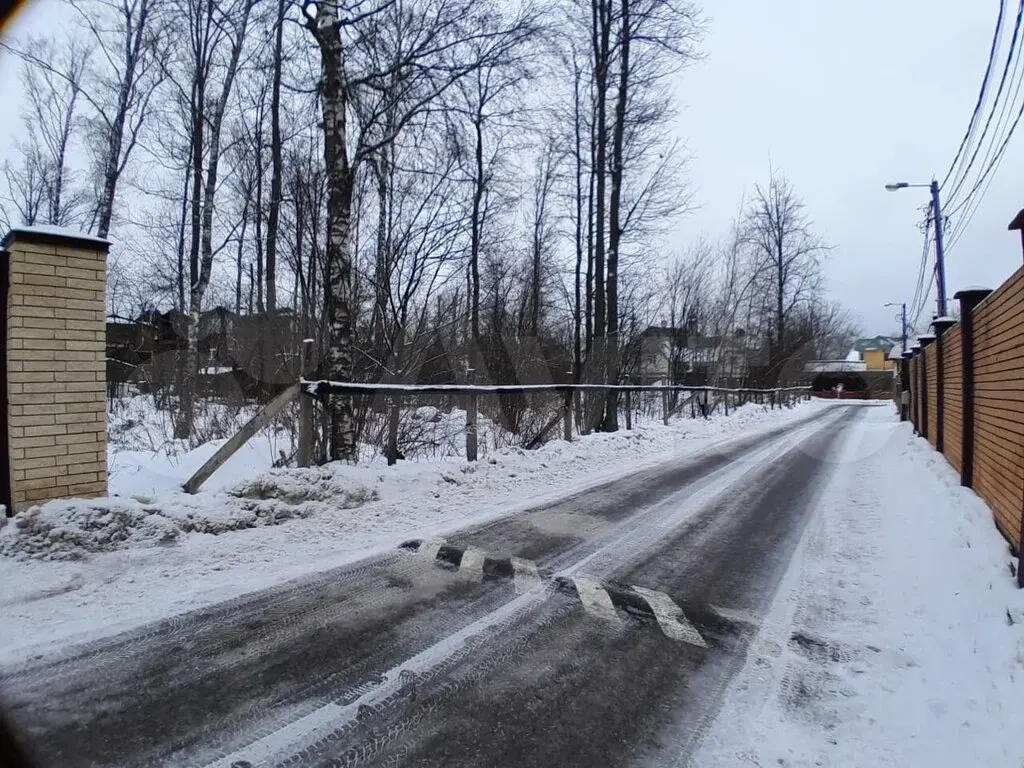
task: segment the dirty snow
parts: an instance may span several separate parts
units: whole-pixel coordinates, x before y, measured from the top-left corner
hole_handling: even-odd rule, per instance
[[[0,557],[0,660],[40,651],[42,640],[54,644],[100,635],[321,570],[391,547],[404,538],[437,533],[531,506],[681,455],[697,453],[734,435],[748,435],[805,417],[831,403],[815,401],[776,411],[752,405],[707,420],[683,418],[668,425],[648,424],[631,431],[591,435],[568,443],[552,441],[533,452],[514,447],[493,451],[485,460],[470,464],[455,457],[433,461],[403,461],[389,468],[380,460],[303,470],[287,469],[266,471],[241,463],[194,497],[173,489],[189,474],[185,465],[199,458],[145,455],[151,461],[146,471],[124,475],[114,466],[110,490],[127,494],[105,500],[54,502],[16,518],[0,531],[1,550],[18,556]]]
[[[1024,751],[1018,731],[1024,717],[1024,595],[1011,576],[1009,547],[996,531],[989,509],[970,491],[960,487],[957,473],[922,439],[913,437],[909,425],[897,423],[890,408],[874,409],[845,444],[834,473],[742,671],[732,683],[722,710],[690,764],[701,768],[755,766],[776,768],[928,766],[1022,768]]]

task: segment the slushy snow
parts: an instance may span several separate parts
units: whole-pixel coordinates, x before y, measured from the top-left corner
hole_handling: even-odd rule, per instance
[[[743,766],[865,768],[903,766],[1021,768],[1024,758],[1020,727],[1024,720],[1024,591],[1016,589],[1008,547],[994,527],[990,510],[974,493],[959,486],[959,477],[940,454],[885,409],[872,409],[847,443],[744,667],[731,684],[722,709],[691,765],[707,768]]]

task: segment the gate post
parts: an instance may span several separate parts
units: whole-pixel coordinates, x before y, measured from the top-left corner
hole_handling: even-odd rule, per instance
[[[910,382],[910,364],[913,354],[909,349],[904,349],[901,354],[900,376],[901,388],[901,394],[900,411],[901,421],[906,421],[911,417],[910,408],[911,380]]]
[[[973,487],[974,441],[974,334],[973,311],[992,291],[981,287],[973,287],[957,292],[953,297],[960,302],[962,381],[962,407],[961,486],[969,488]]]

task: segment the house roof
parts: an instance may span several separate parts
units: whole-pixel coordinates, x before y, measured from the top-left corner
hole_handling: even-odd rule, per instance
[[[897,339],[891,337],[879,335],[874,337],[856,339],[852,348],[861,353],[871,349],[880,349],[887,352],[898,343]]]

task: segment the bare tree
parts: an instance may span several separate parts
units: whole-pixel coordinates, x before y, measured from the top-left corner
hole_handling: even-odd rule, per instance
[[[5,175],[9,185],[8,196],[26,224],[44,223],[65,226],[77,223],[84,211],[87,196],[84,189],[75,185],[69,159],[73,135],[79,116],[84,76],[90,53],[89,48],[76,38],[64,41],[48,38],[31,38],[21,50],[3,46],[23,59],[22,81],[27,102],[23,117],[28,138],[19,145],[21,156],[20,166],[5,162]]]
[[[521,19],[509,25],[485,5],[465,0],[431,0],[407,5],[390,0],[346,6],[334,0],[305,5],[306,25],[318,46],[322,70],[320,93],[323,119],[324,161],[329,184],[328,213],[330,223],[327,250],[327,295],[330,342],[327,361],[331,378],[350,381],[354,371],[353,340],[355,307],[353,303],[353,202],[359,168],[382,148],[393,142],[406,125],[463,77],[479,68],[483,62],[505,53],[525,26]],[[331,418],[330,459],[353,460],[357,454],[352,398],[333,393],[327,402]],[[353,145],[349,137],[350,117],[357,95],[367,91],[377,94],[378,100],[370,114],[378,117],[364,120]],[[385,87],[394,73],[415,71],[406,88],[392,89]],[[386,122],[379,119],[396,105],[399,112]],[[483,41],[474,51],[471,43]]]
[[[773,174],[767,188],[758,185],[748,206],[744,221],[745,236],[757,261],[757,268],[765,293],[772,300],[772,328],[769,361],[770,368],[776,378],[787,355],[789,320],[795,310],[820,295],[821,289],[820,263],[829,247],[814,233],[803,202],[796,194],[788,180],[783,175]]]
[[[253,0],[236,0],[225,6],[209,0],[184,0],[179,9],[180,21],[188,32],[188,46],[183,49],[182,69],[187,79],[174,82],[188,105],[192,148],[188,307],[186,351],[175,436],[181,440],[190,436],[193,425],[195,390],[199,359],[198,335],[204,295],[209,287],[214,256],[213,237],[214,215],[221,157],[222,128],[246,38],[246,32]]]

